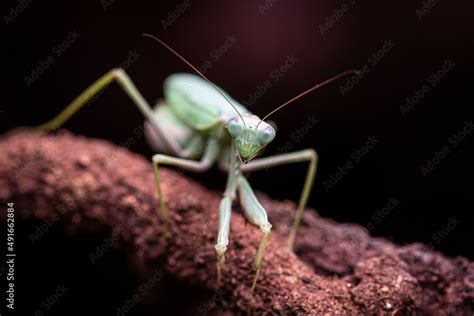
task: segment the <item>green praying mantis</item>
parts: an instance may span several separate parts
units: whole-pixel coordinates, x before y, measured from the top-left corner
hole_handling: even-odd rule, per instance
[[[217,284],[221,282],[221,273],[229,240],[229,235],[232,204],[238,194],[246,219],[259,228],[262,234],[253,264],[254,276],[250,290],[253,294],[259,275],[266,246],[272,226],[268,220],[266,211],[257,199],[249,183],[245,177],[246,173],[286,164],[305,162],[309,163],[301,195],[289,235],[288,246],[292,249],[300,222],[312,188],[317,169],[318,157],[315,150],[308,149],[265,158],[253,159],[277,136],[274,127],[264,121],[271,115],[304,95],[348,74],[358,73],[358,70],[348,70],[313,86],[281,105],[261,119],[252,113],[211,81],[187,60],[160,39],[150,34],[142,35],[153,39],[162,45],[193,69],[197,75],[184,73],[170,75],[164,82],[164,101],[159,101],[155,108],[150,106],[123,69],[113,69],[101,77],[79,95],[59,114],[51,120],[40,126],[42,130],[51,131],[60,127],[76,112],[105,87],[115,81],[119,84],[145,117],[147,140],[158,153],[152,157],[153,170],[163,226],[163,240],[168,238],[169,212],[163,198],[160,182],[159,165],[174,166],[192,172],[204,172],[217,163],[228,174],[226,186],[219,207],[218,233],[215,248],[217,259]]]

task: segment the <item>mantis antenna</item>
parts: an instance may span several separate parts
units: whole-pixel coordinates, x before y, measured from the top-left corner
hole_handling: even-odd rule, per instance
[[[142,36],[151,38],[152,39],[156,41],[162,45],[170,51],[190,67],[199,75],[209,83],[218,93],[222,95],[227,102],[228,102],[241,118],[245,126],[245,123],[243,117],[237,109],[217,86],[213,83],[200,71],[187,60],[172,48],[160,39],[154,35],[148,34],[144,33],[146,34],[142,34]]]
[[[261,120],[257,125],[259,124],[273,114],[294,101],[311,92],[317,89],[322,87],[327,84],[332,82],[344,76],[351,74],[359,74],[362,72],[354,69],[350,69],[336,75],[324,81],[319,83],[308,89],[302,92],[296,96],[281,105],[272,111],[264,117]]]

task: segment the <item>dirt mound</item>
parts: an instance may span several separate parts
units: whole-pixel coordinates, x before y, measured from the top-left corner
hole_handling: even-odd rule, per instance
[[[170,170],[162,169],[163,192],[171,213],[171,238],[164,248],[160,243],[160,223],[151,165],[148,160],[104,141],[88,139],[65,132],[50,136],[26,130],[16,130],[0,138],[0,200],[4,203],[15,200],[18,220],[61,218],[56,222],[67,236],[95,232],[114,236],[114,246],[135,260],[142,269],[160,266],[179,281],[210,289],[214,294],[200,305],[207,312],[238,314],[245,313],[251,308],[255,314],[373,315],[414,314],[472,315],[474,311],[474,263],[464,258],[447,258],[420,244],[401,247],[379,238],[373,238],[359,225],[341,224],[319,217],[314,210],[307,210],[295,246],[296,255],[286,248],[287,230],[295,210],[294,203],[272,201],[262,193],[258,195],[268,212],[274,228],[268,246],[255,297],[248,296],[253,274],[251,266],[260,236],[259,230],[246,222],[236,206],[232,219],[229,248],[223,273],[223,283],[220,289],[216,290],[215,256],[214,249],[219,193],[208,191],[202,186]],[[218,304],[204,305],[218,293]]]

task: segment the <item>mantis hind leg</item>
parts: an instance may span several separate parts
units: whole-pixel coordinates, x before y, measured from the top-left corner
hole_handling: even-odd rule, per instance
[[[251,288],[251,293],[253,294],[258,279],[265,250],[269,235],[270,234],[272,225],[268,221],[267,214],[264,208],[258,201],[249,183],[244,177],[240,176],[238,180],[240,200],[244,210],[244,213],[248,220],[259,227],[262,233],[262,237],[259,244],[253,266],[255,273],[254,279]]]
[[[242,172],[249,172],[263,169],[280,165],[309,161],[309,164],[304,184],[295,216],[290,232],[288,242],[289,247],[292,251],[294,244],[296,234],[298,229],[310,194],[312,189],[317,169],[318,155],[312,148],[300,151],[254,160],[241,167]]]
[[[111,70],[99,78],[71,102],[64,110],[51,120],[37,127],[42,130],[51,131],[60,127],[85,105],[110,84],[115,81],[116,81],[139,109],[163,141],[170,153],[174,155],[183,156],[182,151],[178,143],[172,138],[166,135],[156,120],[154,113],[150,106],[123,69],[118,68]]]

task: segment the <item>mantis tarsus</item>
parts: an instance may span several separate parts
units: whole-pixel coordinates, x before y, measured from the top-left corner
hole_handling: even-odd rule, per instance
[[[164,229],[163,239],[168,237],[169,214],[162,195],[158,169],[160,165],[174,166],[193,172],[204,172],[217,162],[228,172],[227,184],[219,208],[219,217],[217,241],[215,247],[217,258],[217,278],[220,285],[222,267],[228,243],[232,203],[236,198],[238,192],[244,214],[249,221],[260,228],[262,235],[253,265],[255,274],[251,289],[252,294],[257,282],[266,245],[272,226],[268,221],[266,211],[258,201],[244,173],[281,165],[308,161],[309,165],[300,199],[288,240],[289,248],[293,248],[296,233],[312,188],[316,172],[318,157],[314,149],[309,149],[253,160],[265,146],[271,142],[276,135],[274,128],[264,120],[272,114],[304,95],[330,82],[348,74],[357,73],[357,70],[349,70],[341,73],[306,90],[275,109],[262,119],[252,114],[243,106],[214,84],[195,67],[165,43],[152,35],[144,34],[144,36],[152,38],[164,46],[194,70],[198,75],[181,73],[169,76],[164,83],[164,101],[159,102],[154,108],[150,106],[123,69],[113,69],[101,77],[78,96],[57,116],[39,127],[49,131],[60,127],[77,111],[105,87],[115,80],[145,116],[147,128],[147,137],[153,148],[159,152],[152,157],[154,175]],[[201,158],[196,161],[191,158]]]

